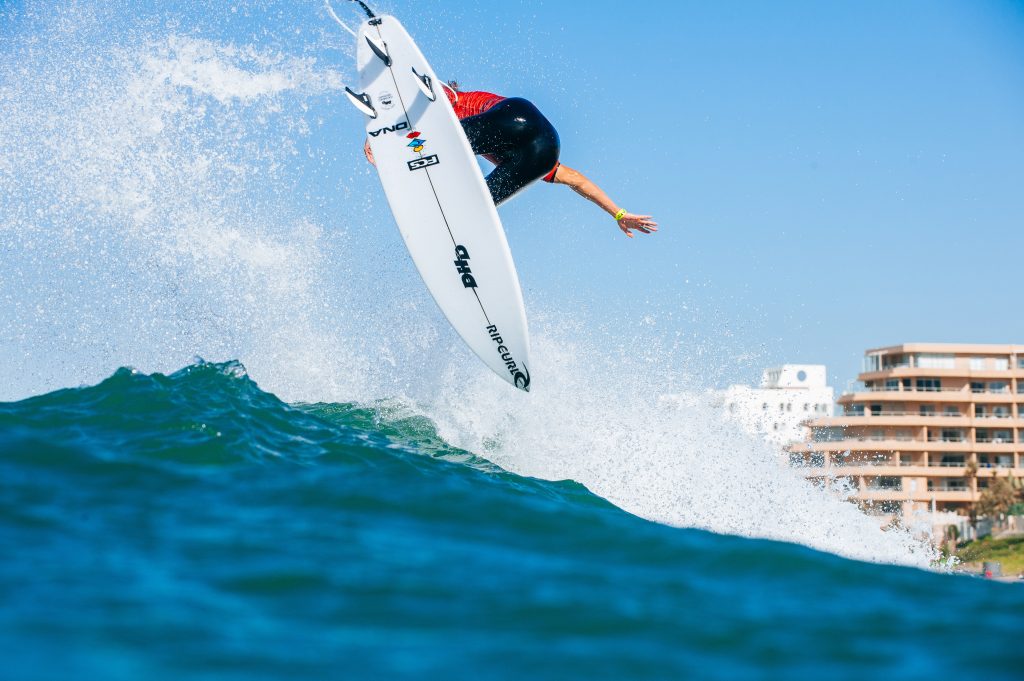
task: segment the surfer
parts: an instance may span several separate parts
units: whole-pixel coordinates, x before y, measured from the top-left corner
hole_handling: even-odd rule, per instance
[[[461,91],[457,83],[451,80],[443,89],[463,127],[474,153],[493,163],[496,168],[485,178],[495,205],[499,205],[529,184],[539,179],[555,184],[563,184],[597,205],[614,218],[620,230],[631,239],[635,230],[646,235],[657,231],[657,223],[648,215],[633,214],[620,207],[595,183],[582,173],[559,162],[560,141],[557,131],[544,115],[528,100],[516,97],[509,98],[483,91]],[[368,138],[363,150],[369,162],[375,163]]]

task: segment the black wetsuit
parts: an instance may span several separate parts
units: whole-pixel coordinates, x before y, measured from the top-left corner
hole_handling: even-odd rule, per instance
[[[480,114],[463,118],[461,122],[475,154],[485,156],[496,164],[496,168],[485,178],[496,206],[506,200],[530,183],[542,177],[551,181],[557,169],[560,147],[559,137],[554,127],[530,101],[522,98],[505,98]]]

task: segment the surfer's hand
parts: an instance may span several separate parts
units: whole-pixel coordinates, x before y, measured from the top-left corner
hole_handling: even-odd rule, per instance
[[[364,153],[367,159],[370,164],[375,166],[375,162],[372,150],[370,146],[369,140],[367,139],[364,145]]]
[[[636,230],[644,234],[649,234],[657,231],[657,223],[652,220],[650,215],[638,215],[627,213],[617,222],[619,227],[627,237],[633,238],[632,230]]]

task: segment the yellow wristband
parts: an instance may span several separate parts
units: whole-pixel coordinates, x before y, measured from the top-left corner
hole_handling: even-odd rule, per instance
[[[616,221],[617,222],[621,220],[627,213],[626,209],[621,209],[616,213],[614,217]]]

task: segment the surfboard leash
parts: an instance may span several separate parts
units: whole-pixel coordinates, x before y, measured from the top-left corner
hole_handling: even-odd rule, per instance
[[[364,10],[367,15],[369,19],[375,18],[375,15],[371,9],[367,6],[363,0],[351,0],[360,6]]]

